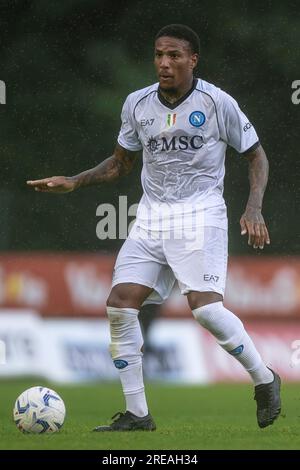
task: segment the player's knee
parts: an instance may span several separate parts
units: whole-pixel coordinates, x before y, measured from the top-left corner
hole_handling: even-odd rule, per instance
[[[129,292],[117,286],[111,290],[111,291],[108,298],[106,303],[107,307],[125,308],[129,306],[132,302],[130,298]]]
[[[106,306],[109,307],[115,307],[120,308],[122,307],[122,303],[121,300],[118,295],[115,294],[111,292],[108,297],[106,302]]]
[[[223,302],[223,296],[220,294],[216,292],[211,291],[205,292],[192,291],[187,294],[187,296],[190,308],[193,310],[199,308],[204,308],[208,305],[218,302]]]
[[[149,294],[150,289],[143,286],[134,286],[130,284],[125,283],[123,284],[119,284],[113,287],[107,300],[107,306],[111,307],[122,308],[133,308],[139,310],[142,304]]]

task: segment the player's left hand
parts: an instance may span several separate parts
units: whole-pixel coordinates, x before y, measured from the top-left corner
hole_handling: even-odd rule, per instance
[[[241,231],[241,235],[244,235],[248,233],[248,245],[252,245],[254,249],[258,248],[263,249],[265,244],[270,244],[270,239],[268,231],[263,217],[260,209],[251,207],[247,207],[245,211],[240,220]]]

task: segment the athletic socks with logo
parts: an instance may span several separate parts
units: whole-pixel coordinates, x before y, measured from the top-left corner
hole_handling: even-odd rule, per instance
[[[239,318],[230,311],[224,307],[223,303],[220,301],[203,306],[193,310],[193,314],[196,320],[216,337],[217,341],[226,351],[237,359],[244,367],[250,375],[255,385],[272,382],[274,378],[273,374],[264,363],[261,357]]]
[[[110,323],[111,340],[110,349],[112,358],[117,369],[119,370],[122,387],[126,402],[126,409],[137,416],[142,417],[148,415],[148,409],[144,389],[142,365],[142,353],[143,339],[138,318],[139,310],[131,308],[125,308],[107,307],[107,312]]]

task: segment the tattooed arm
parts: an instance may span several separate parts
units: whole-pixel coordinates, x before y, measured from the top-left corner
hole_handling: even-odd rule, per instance
[[[27,184],[32,187],[37,191],[41,192],[62,193],[70,192],[80,187],[100,184],[104,182],[110,182],[116,180],[122,176],[128,174],[132,169],[138,153],[129,151],[117,144],[114,151],[113,155],[106,159],[94,168],[90,169],[71,177],[60,176],[56,176],[39,180],[27,181]]]
[[[264,194],[268,179],[269,164],[265,153],[261,145],[253,151],[248,151],[245,155],[249,163],[249,172],[250,192],[245,211],[240,220],[241,230],[242,235],[248,233],[248,244],[253,246],[253,248],[258,248],[263,249],[265,243],[270,245],[270,240],[267,227],[261,212],[263,199]]]

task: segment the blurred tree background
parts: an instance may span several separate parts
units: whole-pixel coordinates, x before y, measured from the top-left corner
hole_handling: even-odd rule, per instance
[[[265,1],[163,0],[151,2],[144,0],[119,1],[107,0],[0,0],[0,79],[7,83],[7,105],[0,105],[1,151],[1,211],[0,250],[117,250],[124,241],[118,240],[99,241],[96,236],[96,208],[100,203],[110,202],[118,206],[118,195],[128,195],[130,205],[141,197],[140,161],[132,174],[115,184],[83,189],[63,196],[36,193],[26,187],[25,180],[61,174],[72,175],[94,166],[112,153],[119,130],[121,105],[127,95],[156,81],[153,66],[153,38],[160,27],[170,23],[186,23],[198,32],[201,42],[201,55],[197,76],[215,84],[234,96],[255,126],[270,161],[270,181],[265,198],[264,213],[269,226],[272,244],[261,254],[299,254],[299,146],[300,106],[293,105],[291,83],[300,77],[300,6],[298,1]],[[227,151],[225,197],[228,207],[231,255],[252,253],[245,240],[240,237],[239,222],[248,194],[248,180],[247,161],[231,149]]]

